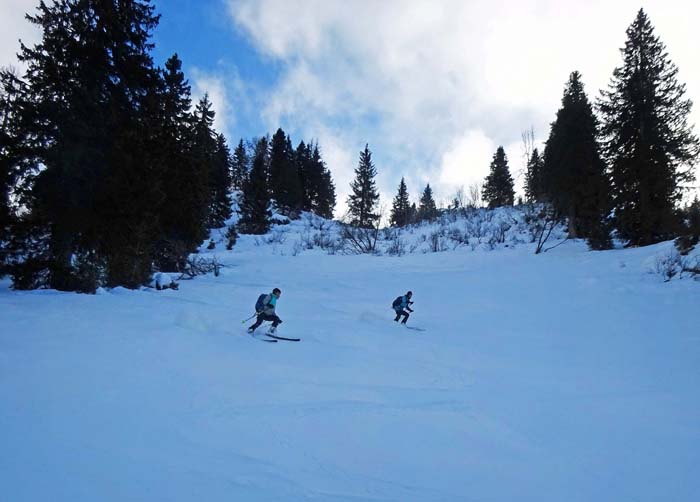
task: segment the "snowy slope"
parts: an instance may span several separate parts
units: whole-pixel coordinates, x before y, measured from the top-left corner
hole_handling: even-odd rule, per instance
[[[93,296],[44,291],[12,292],[4,282],[0,291],[0,500],[6,501],[462,501],[695,501],[700,490],[700,323],[700,284],[690,279],[666,283],[648,272],[656,257],[670,250],[673,245],[592,253],[582,243],[567,243],[543,255],[534,256],[530,243],[488,252],[467,246],[440,253],[413,253],[401,257],[330,255],[318,248],[295,253],[295,223],[282,227],[287,236],[270,243],[244,235],[232,252],[211,250],[225,266],[220,274],[182,282],[179,291],[105,291]],[[257,295],[276,286],[283,290],[277,311],[284,320],[279,334],[304,338],[301,343],[262,343],[243,334],[242,320],[250,315]],[[425,328],[426,332],[409,331],[391,323],[390,301],[412,288],[416,312],[408,323]]]

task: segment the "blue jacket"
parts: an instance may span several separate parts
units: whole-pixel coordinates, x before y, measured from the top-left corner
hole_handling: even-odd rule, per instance
[[[407,295],[405,295],[398,297],[394,302],[393,307],[395,311],[403,310],[404,309],[408,307],[410,300],[409,300]]]

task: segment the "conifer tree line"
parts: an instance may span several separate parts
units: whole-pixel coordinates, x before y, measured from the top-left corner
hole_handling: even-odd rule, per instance
[[[548,204],[557,219],[567,220],[569,237],[586,239],[593,250],[611,248],[613,231],[629,245],[647,245],[682,234],[696,232],[697,201],[684,209],[679,205],[685,189],[694,181],[692,169],[700,153],[700,143],[688,121],[692,103],[685,96],[685,86],[677,81],[678,69],[671,61],[663,44],[656,35],[646,14],[641,8],[627,31],[627,42],[621,50],[623,62],[614,72],[608,89],[603,91],[595,104],[590,102],[585,92],[581,74],[576,71],[571,73],[565,87],[561,103],[543,151],[533,147],[527,159],[524,188],[527,201]],[[504,148],[499,146],[493,156],[488,176],[484,180],[481,197],[489,208],[514,205],[515,200],[514,183]],[[406,184],[402,178],[392,205],[391,225],[399,227],[438,215],[429,185],[421,198],[420,209],[410,206]]]
[[[252,150],[249,154],[242,139],[234,152],[233,169],[233,187],[242,191],[239,204],[241,217],[238,226],[243,233],[260,234],[267,232],[271,223],[273,199],[280,213],[294,216],[301,211],[312,212],[325,218],[332,218],[336,202],[335,186],[331,174],[322,157],[318,143],[301,141],[294,149],[291,139],[280,127],[271,138],[265,137],[253,141]]]
[[[242,139],[232,153],[224,136],[215,130],[213,105],[206,95],[193,106],[190,86],[183,72],[181,59],[175,54],[160,68],[153,63],[151,36],[160,20],[150,0],[62,0],[41,4],[26,18],[43,32],[36,46],[20,45],[18,59],[27,67],[22,76],[9,69],[0,70],[0,275],[10,273],[15,288],[24,289],[46,286],[61,290],[91,292],[100,286],[138,287],[149,281],[153,270],[179,270],[207,236],[209,228],[222,227],[231,215],[231,189],[242,190],[241,206],[252,230],[259,229],[257,217],[269,215],[269,198],[276,198],[280,207],[331,215],[335,204],[334,185],[316,144],[300,144],[295,151],[281,129],[269,145],[262,140],[254,146],[252,157]]]
[[[433,196],[433,192],[429,183],[424,187],[419,200],[419,205],[410,202],[407,187],[404,178],[402,178],[392,204],[390,216],[390,222],[393,227],[401,227],[435,219],[440,213]]]
[[[700,152],[700,143],[688,121],[692,103],[685,95],[685,86],[677,81],[678,69],[671,61],[664,45],[656,35],[647,14],[641,9],[627,31],[627,41],[621,51],[623,64],[614,70],[608,89],[603,91],[595,104],[591,104],[585,92],[581,74],[575,71],[570,76],[543,152],[533,149],[528,160],[525,178],[525,191],[528,201],[549,203],[558,216],[567,219],[570,237],[585,238],[593,250],[611,247],[611,233],[614,229],[620,238],[632,246],[652,244],[691,231],[694,205],[684,210],[679,206],[684,193],[694,180],[692,170]],[[503,205],[512,192],[512,181],[503,168],[499,148],[484,187],[484,197],[489,206]]]
[[[137,287],[147,282],[154,270],[178,270],[205,239],[209,228],[222,227],[231,215],[231,190],[238,190],[239,231],[261,235],[269,229],[273,209],[290,216],[306,210],[330,218],[336,203],[335,186],[317,143],[300,141],[296,147],[283,129],[248,143],[241,139],[232,152],[224,136],[214,129],[214,109],[206,94],[195,105],[177,53],[159,67],[153,63],[151,37],[160,20],[150,0],[61,0],[40,5],[27,19],[42,31],[42,38],[35,46],[20,45],[18,57],[27,69],[21,75],[9,69],[0,69],[0,275],[10,273],[15,288],[53,287],[60,290],[93,291],[101,285]],[[688,121],[692,106],[678,77],[678,71],[642,9],[628,29],[620,67],[615,69],[608,88],[593,103],[588,99],[580,72],[571,72],[544,148],[530,151],[525,177],[525,194],[528,201],[547,204],[558,218],[566,218],[570,237],[585,238],[593,249],[610,248],[613,232],[630,245],[646,245],[698,230],[697,202],[682,212],[680,205],[685,190],[694,182],[692,169],[700,154],[700,142]],[[374,229],[380,221],[377,173],[368,144],[361,153],[347,201],[352,226]],[[417,204],[410,201],[408,187],[402,177],[391,208],[390,224],[400,227],[439,216],[430,184],[425,185]],[[482,190],[483,201],[491,208],[515,203],[514,183],[502,145],[495,152]]]
[[[379,204],[380,196],[376,186],[377,170],[372,159],[372,153],[367,144],[364,150],[360,152],[358,165],[355,171],[355,178],[351,183],[351,192],[347,199],[349,220],[349,224],[358,228],[371,229],[380,224]],[[431,220],[438,216],[439,212],[429,182],[425,187],[420,198],[419,206],[410,202],[408,189],[404,178],[402,178],[392,204],[389,220],[390,224],[395,227],[401,227],[427,220]]]

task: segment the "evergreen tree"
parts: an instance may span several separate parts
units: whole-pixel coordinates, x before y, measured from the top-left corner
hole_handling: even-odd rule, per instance
[[[514,183],[509,171],[507,158],[503,147],[499,146],[493,158],[490,168],[490,173],[485,180],[482,193],[483,200],[487,203],[489,208],[505,206],[512,206],[514,201]]]
[[[309,178],[313,183],[314,188],[311,191],[315,197],[312,202],[312,210],[321,217],[332,219],[336,201],[335,186],[330,172],[321,156],[318,144],[315,144],[312,151],[310,162],[310,172],[313,173]]]
[[[242,138],[233,153],[232,170],[232,188],[236,190],[242,190],[243,186],[248,175],[249,165],[249,160],[248,155]]]
[[[198,163],[194,153],[194,117],[191,112],[191,89],[181,69],[182,63],[176,53],[165,63],[165,69],[161,71],[162,77],[161,104],[162,116],[155,131],[157,147],[164,160],[163,185],[164,199],[160,212],[161,236],[154,258],[158,270],[180,271],[185,264],[188,254],[194,252],[205,237],[207,231],[204,218],[203,195],[206,189],[204,184],[207,179],[202,177],[202,165]]]
[[[253,160],[258,157],[262,160],[262,165],[266,174],[266,182],[269,182],[270,158],[270,140],[269,135],[259,138],[254,138],[249,144],[249,149],[253,151],[252,160]],[[251,162],[251,171],[252,169],[252,161]]]
[[[407,189],[404,178],[402,177],[398,190],[393,202],[391,213],[391,225],[398,227],[403,227],[409,224],[410,212],[411,208]]]
[[[303,209],[327,218],[332,218],[335,202],[335,189],[330,172],[327,168],[321,156],[318,144],[311,143],[307,145],[302,140],[296,149],[295,156],[303,187]]]
[[[597,122],[585,92],[578,72],[572,72],[565,89],[561,107],[552,126],[545,150],[543,187],[555,209],[559,214],[568,218],[569,236],[573,238],[581,237],[588,238],[590,246],[596,249],[609,248],[611,244],[609,236],[608,214],[610,210],[609,195],[609,183],[605,170],[605,165],[601,158],[597,138]]]
[[[375,179],[377,172],[371,158],[371,153],[367,144],[364,151],[360,152],[360,158],[358,166],[355,170],[355,179],[351,184],[351,188],[352,192],[349,196],[347,201],[351,218],[351,225],[362,228],[372,228],[379,219],[379,215],[374,212],[379,202],[379,194],[376,187],[376,183]]]
[[[288,210],[297,210],[301,208],[302,204],[302,189],[298,171],[293,156],[293,150],[289,139],[280,127],[272,138],[270,156],[270,163],[269,182],[272,195],[279,207]]]
[[[603,92],[599,105],[603,120],[604,151],[611,168],[616,226],[621,236],[629,241],[629,245],[644,245],[667,239],[677,230],[678,222],[676,207],[681,198],[683,185],[693,181],[691,167],[698,156],[699,142],[688,122],[692,102],[685,98],[685,86],[677,81],[677,68],[669,58],[664,45],[655,34],[647,15],[640,9],[636,18],[628,29],[625,47],[621,49],[623,64],[615,70],[608,90]]]
[[[307,146],[302,139],[294,152],[294,160],[300,182],[302,194],[302,209],[305,211],[312,211],[314,203],[317,197],[316,187],[311,177],[313,176],[311,162],[311,145]]]
[[[438,211],[433,196],[431,187],[428,182],[425,188],[419,201],[418,216],[420,220],[432,220],[438,216]]]
[[[255,154],[250,173],[245,183],[240,208],[241,217],[239,221],[238,228],[241,233],[254,234],[263,234],[267,232],[270,226],[271,213],[270,208],[270,194],[268,188],[268,142],[266,138],[262,138],[256,143]]]
[[[214,195],[215,177],[214,173],[218,148],[216,136],[213,126],[215,115],[212,104],[206,93],[195,106],[194,119],[192,153],[196,168],[198,182],[196,186],[192,188],[195,201],[196,218],[203,222],[205,228],[203,238],[206,238],[206,228],[212,224],[211,211]]]
[[[686,228],[688,233],[696,238],[700,238],[700,200],[697,195],[692,203],[688,205],[685,211],[685,222]]]
[[[135,287],[148,280],[153,243],[157,236],[157,208],[161,195],[158,182],[162,165],[152,154],[149,136],[159,80],[150,56],[150,34],[159,21],[149,1],[124,0],[117,5],[112,2],[73,2],[39,3],[36,14],[27,18],[42,30],[42,40],[32,48],[22,45],[19,58],[28,67],[24,77],[29,98],[21,122],[27,125],[26,135],[32,136],[31,150],[24,154],[34,159],[45,167],[32,182],[30,212],[36,228],[47,229],[27,239],[44,241],[47,247],[49,284],[56,289],[92,291],[104,275],[107,284]]]
[[[543,182],[544,158],[539,153],[538,149],[534,148],[527,164],[527,169],[525,181],[525,193],[528,201],[533,202],[543,202],[545,198]]]
[[[159,19],[149,1],[124,0],[119,2],[95,2],[91,9],[96,21],[90,36],[107,56],[107,74],[97,77],[109,91],[106,103],[108,111],[105,152],[106,168],[99,180],[99,196],[95,212],[99,242],[97,249],[79,249],[77,256],[77,273],[91,283],[100,276],[100,263],[104,260],[106,285],[136,288],[148,282],[151,278],[153,250],[159,235],[158,215],[162,198],[161,180],[164,165],[162,157],[154,150],[155,144],[152,129],[157,126],[159,115],[159,93],[161,81],[158,70],[154,67],[150,52],[154,48],[149,38]]]
[[[8,271],[7,267],[10,261],[10,252],[11,228],[16,218],[10,202],[11,197],[15,191],[18,178],[24,174],[21,158],[22,144],[20,118],[20,102],[22,98],[22,81],[10,70],[0,69],[0,278]]]
[[[211,202],[209,226],[213,228],[220,228],[224,226],[227,219],[230,218],[232,213],[231,208],[232,201],[229,193],[229,189],[231,185],[231,158],[230,151],[226,142],[225,137],[221,134],[216,135],[216,150],[210,170]]]
[[[411,206],[409,210],[409,224],[414,224],[419,222],[419,214],[418,209],[415,203],[415,202],[410,205]]]

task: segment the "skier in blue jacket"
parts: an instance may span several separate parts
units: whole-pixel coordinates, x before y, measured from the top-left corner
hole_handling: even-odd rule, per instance
[[[270,333],[274,333],[277,327],[282,321],[276,314],[275,309],[277,300],[278,300],[281,294],[281,290],[278,288],[274,288],[270,294],[266,295],[262,294],[256,303],[256,308],[257,318],[255,323],[248,328],[248,333],[252,333],[265,321],[272,321],[272,326],[269,331]]]
[[[413,310],[409,307],[414,303],[411,301],[412,293],[413,292],[409,291],[405,295],[397,297],[392,304],[392,307],[396,313],[395,322],[398,322],[401,316],[403,316],[402,324],[406,324],[410,314],[408,312],[413,312]]]

